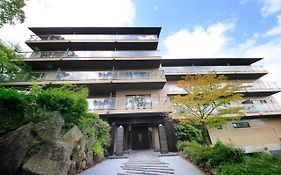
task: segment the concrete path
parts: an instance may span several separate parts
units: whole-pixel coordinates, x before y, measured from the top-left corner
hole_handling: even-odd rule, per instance
[[[199,169],[191,163],[185,160],[178,156],[169,156],[159,157],[160,153],[147,150],[145,151],[134,151],[127,155],[128,159],[109,159],[79,174],[82,175],[204,175],[204,173]]]

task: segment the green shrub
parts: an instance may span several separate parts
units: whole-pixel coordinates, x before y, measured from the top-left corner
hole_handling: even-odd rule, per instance
[[[214,168],[220,165],[224,164],[235,163],[239,163],[243,161],[244,155],[242,150],[235,148],[234,147],[230,145],[226,145],[221,142],[217,142],[212,148],[209,148],[208,160],[205,165],[209,168]]]
[[[99,141],[98,140],[92,145],[91,150],[92,151],[94,156],[102,157],[104,154],[104,150]]]
[[[217,168],[217,172],[222,175],[258,175],[256,174],[265,175],[280,175],[281,173],[281,157],[279,156],[274,156],[263,153],[259,153],[252,156],[247,156],[243,162],[239,164],[228,164],[222,165]]]
[[[86,99],[88,95],[88,89],[86,88],[79,88],[75,86],[71,85],[65,85],[59,88],[49,88],[45,90],[37,91],[36,90],[37,102],[38,106],[39,106],[45,110],[50,111],[60,111],[63,115],[65,119],[66,125],[66,129],[70,129],[73,125],[78,123],[80,118],[81,117],[87,113],[88,104],[86,100]]]
[[[202,138],[200,130],[189,124],[177,124],[175,125],[175,129],[177,140],[178,141],[193,141],[193,140],[199,143],[203,142],[202,141]]]
[[[78,125],[81,130],[84,134],[89,136],[93,133],[94,133],[96,138],[103,147],[108,147],[110,143],[110,137],[109,133],[110,129],[109,125],[104,121],[100,119],[98,115],[95,113],[87,113],[81,117]]]
[[[34,105],[33,100],[34,102],[34,96],[30,95],[25,91],[19,91],[15,89],[11,88],[0,88],[0,120],[1,118],[0,127],[0,134],[4,134],[17,128],[29,122],[30,118],[29,114],[33,112],[32,110],[37,108]]]
[[[209,147],[204,145],[200,145],[194,141],[192,142],[181,142],[178,144],[178,148],[184,152],[194,163],[210,168],[215,168],[220,165],[224,164],[233,163],[241,163],[244,157],[243,151],[239,149],[237,149],[229,145],[225,145],[220,142],[218,142],[213,146],[215,147]]]

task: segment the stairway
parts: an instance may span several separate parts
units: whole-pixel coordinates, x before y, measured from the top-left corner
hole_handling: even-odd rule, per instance
[[[121,167],[123,171],[123,172],[118,173],[118,175],[174,175],[174,169],[170,168],[168,163],[163,162],[158,158],[158,154],[157,153],[145,152],[146,151],[142,152],[131,153],[129,157],[128,156],[128,161],[124,163],[122,163]]]

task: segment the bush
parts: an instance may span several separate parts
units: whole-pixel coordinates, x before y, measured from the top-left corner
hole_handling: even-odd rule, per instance
[[[270,155],[263,153],[258,153],[253,156],[247,156],[243,162],[244,163],[236,164],[228,164],[222,165],[217,168],[217,172],[222,175],[255,175],[259,174],[266,175],[280,175],[281,173],[281,157],[279,156]]]
[[[109,133],[110,129],[109,125],[104,121],[100,119],[98,115],[94,113],[86,113],[85,115],[81,117],[78,125],[81,130],[84,134],[89,136],[93,133],[95,134],[96,140],[98,140],[101,146],[106,147],[108,147],[110,143],[110,137]]]
[[[79,88],[75,86],[71,85],[65,85],[59,88],[49,88],[45,90],[37,90],[33,93],[35,93],[37,97],[37,105],[43,109],[49,111],[60,111],[63,115],[65,119],[66,125],[65,129],[68,129],[72,127],[79,122],[80,118],[80,117],[84,116],[87,112],[88,106],[86,99],[88,95],[88,89],[86,88]]]
[[[238,149],[235,148],[229,145],[225,145],[220,142],[218,142],[212,147],[201,145],[194,141],[192,142],[181,142],[178,144],[178,148],[179,148],[195,163],[205,167],[211,168],[215,168],[220,165],[224,164],[233,163],[238,163],[242,162],[244,156],[242,150]]]
[[[25,91],[19,91],[15,89],[11,88],[8,89],[4,88],[0,88],[0,120],[1,118],[0,127],[0,135],[1,135],[18,128],[23,125],[27,123],[31,120],[30,116],[36,108],[36,106],[34,103],[34,98],[36,98],[32,95],[30,95]]]
[[[91,150],[92,151],[94,156],[103,157],[104,153],[104,150],[99,141],[97,141],[92,145]]]
[[[193,141],[193,140],[199,143],[203,142],[202,141],[202,138],[200,130],[189,124],[177,124],[175,125],[175,129],[177,140],[178,141]]]

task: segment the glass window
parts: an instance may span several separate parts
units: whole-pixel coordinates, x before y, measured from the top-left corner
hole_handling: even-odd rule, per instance
[[[236,123],[232,123],[232,124],[234,128],[250,128],[250,126],[249,122],[234,122]]]
[[[127,95],[126,98],[126,108],[129,109],[151,109],[152,107],[152,102],[151,95]]]

